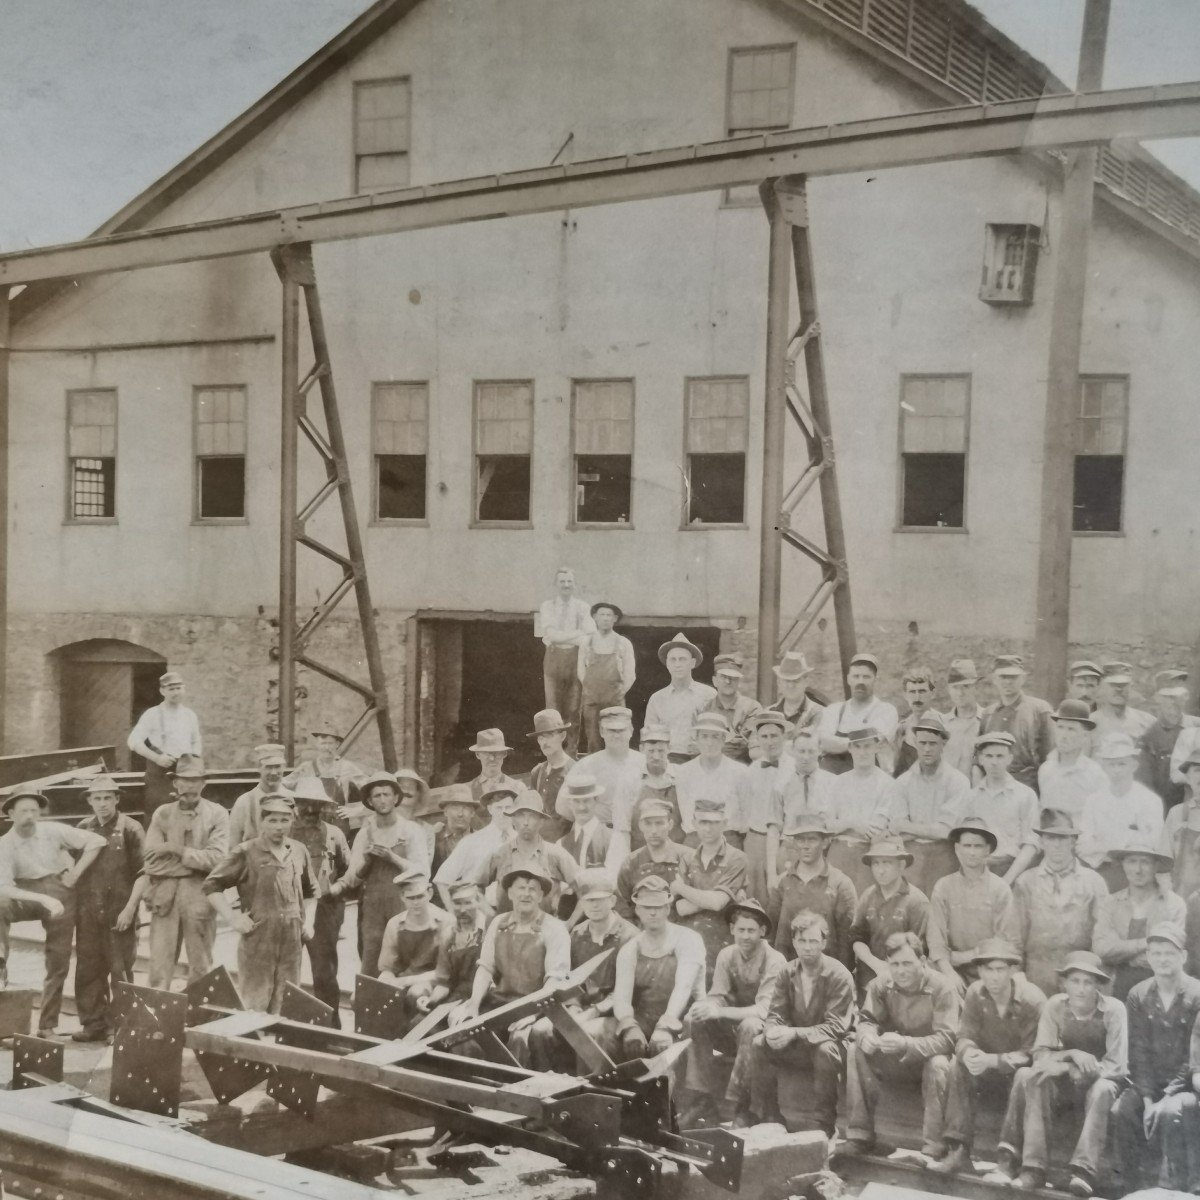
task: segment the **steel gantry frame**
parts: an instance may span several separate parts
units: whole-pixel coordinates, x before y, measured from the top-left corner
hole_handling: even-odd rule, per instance
[[[1200,135],[1200,83],[1077,93],[953,108],[752,136],[456,181],[177,226],[120,233],[0,256],[0,488],[2,504],[7,477],[7,305],[13,286],[265,251],[273,253],[284,287],[284,333],[280,587],[280,725],[294,721],[294,665],[302,661],[365,698],[368,707],[350,732],[357,734],[375,715],[389,766],[394,765],[387,695],[312,264],[311,244],[522,215],[692,193],[771,181],[762,193],[770,224],[759,620],[759,685],[763,697],[773,694],[772,652],[779,644],[781,549],[785,541],[818,563],[822,579],[786,636],[794,642],[833,598],[843,667],[853,649],[853,627],[828,399],[825,391],[804,193],[806,178],[972,158],[1095,146],[1123,139],[1155,139]],[[352,586],[356,592],[370,678],[369,686],[305,658],[307,638]],[[295,539],[343,567],[343,580],[303,626],[294,629]],[[296,430],[303,431],[326,462],[327,483],[305,509],[295,513]],[[345,556],[314,542],[303,528],[308,517],[337,489],[348,543]],[[816,478],[819,482],[827,540],[824,551],[791,529],[790,515]],[[810,454],[805,474],[789,490],[784,487],[784,444],[788,413],[799,420]],[[318,364],[302,382],[298,375],[298,290],[305,293]],[[321,385],[329,436],[323,443],[304,413],[303,395],[315,380]],[[789,335],[790,257],[797,277],[801,321],[796,337]],[[790,342],[793,362],[803,352],[808,393],[806,403],[788,374]],[[0,588],[0,688],[4,683],[7,586]]]

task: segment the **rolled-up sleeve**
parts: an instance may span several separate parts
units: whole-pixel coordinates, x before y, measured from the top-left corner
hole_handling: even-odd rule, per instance
[[[570,973],[570,938],[565,926],[562,922],[552,918],[546,921],[543,927],[543,935],[545,943],[544,979],[546,985],[562,983]]]

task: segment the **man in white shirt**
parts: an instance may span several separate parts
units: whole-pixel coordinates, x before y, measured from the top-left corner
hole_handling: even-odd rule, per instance
[[[820,768],[818,741],[815,731],[809,728],[798,730],[793,737],[791,747],[791,773],[781,775],[780,783],[773,793],[771,810],[767,817],[766,871],[768,892],[777,885],[778,877],[794,862],[794,838],[801,821],[818,816],[825,820],[832,814],[831,786],[836,776]]]
[[[705,711],[696,716],[693,730],[698,756],[675,769],[675,787],[686,844],[696,845],[695,807],[698,800],[704,799],[719,802],[726,819],[726,835],[732,844],[740,848],[746,828],[749,785],[748,767],[724,755],[724,745],[730,734],[729,725],[723,714]]]
[[[852,768],[848,735],[849,731],[871,727],[879,733],[881,740],[877,748],[877,761],[880,768],[890,774],[893,768],[894,757],[891,745],[899,720],[895,706],[876,697],[875,690],[879,668],[879,660],[869,653],[859,652],[852,657],[846,677],[850,698],[844,701],[832,703],[822,712],[818,728],[822,756],[821,767],[835,774],[845,773]]]
[[[1104,771],[1088,754],[1095,723],[1085,700],[1064,699],[1052,716],[1055,726],[1055,747],[1038,769],[1038,790],[1042,806],[1068,812],[1079,822],[1088,797],[1106,789],[1108,780]]]
[[[490,822],[483,828],[468,834],[459,841],[435,873],[432,881],[443,902],[442,907],[451,912],[453,908],[450,892],[453,885],[463,881],[473,882],[478,872],[489,860],[492,854],[513,836],[511,810],[520,786],[516,784],[497,785],[483,794],[483,802],[486,807]]]
[[[546,708],[557,710],[572,727],[569,737],[569,752],[574,755],[577,742],[580,713],[581,687],[579,673],[579,648],[596,629],[587,602],[575,596],[576,580],[572,568],[562,566],[555,574],[556,597],[543,602],[538,611],[535,632],[545,647],[543,675]]]
[[[255,787],[239,795],[231,808],[229,822],[229,846],[231,850],[246,841],[256,836],[260,830],[260,804],[265,797],[291,793],[289,789],[285,789],[282,782],[286,764],[285,748],[279,744],[264,744],[255,748],[254,755],[259,768],[260,778]]]
[[[166,672],[160,677],[159,688],[163,702],[144,710],[127,738],[128,748],[145,759],[143,823],[147,828],[155,810],[172,799],[172,771],[179,758],[188,755],[198,758],[202,756],[201,732],[196,712],[183,705],[185,687],[183,677],[176,672]]]
[[[696,717],[717,694],[714,687],[693,680],[693,672],[703,661],[703,652],[681,632],[658,648],[658,657],[670,673],[671,683],[650,696],[645,713],[645,725],[664,725],[671,733],[670,758],[673,763],[683,763],[693,756],[692,741],[692,727]]]

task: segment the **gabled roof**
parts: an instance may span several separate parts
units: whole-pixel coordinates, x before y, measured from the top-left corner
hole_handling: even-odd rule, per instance
[[[838,36],[949,104],[1017,99],[1070,90],[1045,66],[996,29],[965,0],[771,0],[784,11]],[[251,106],[93,231],[92,237],[141,228],[194,185],[220,167],[275,120],[298,103],[416,7],[422,0],[379,0]],[[1119,152],[1103,147],[1096,178],[1102,186],[1098,196],[1200,259],[1200,194],[1138,145]],[[58,281],[26,287],[13,301],[13,321],[19,321],[66,285]]]

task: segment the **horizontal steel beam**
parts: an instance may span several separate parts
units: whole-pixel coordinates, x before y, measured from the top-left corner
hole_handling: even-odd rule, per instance
[[[1070,94],[985,105],[973,105],[733,139],[468,179],[178,226],[136,231],[0,256],[0,284],[11,285],[266,251],[283,244],[337,241],[455,224],[712,190],[796,174],[814,177],[1018,152],[1101,144],[1117,139],[1156,139],[1200,135],[1200,82],[1163,86]]]

